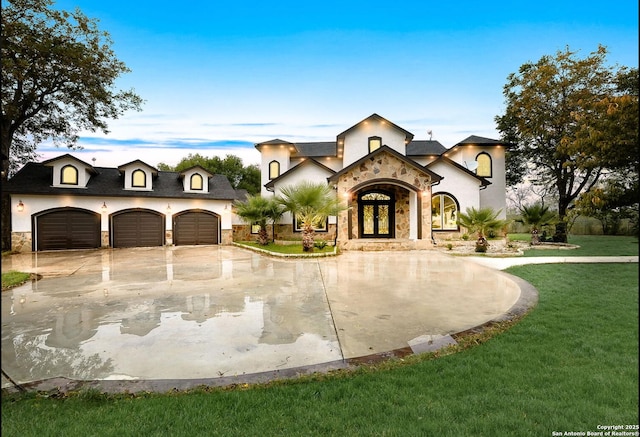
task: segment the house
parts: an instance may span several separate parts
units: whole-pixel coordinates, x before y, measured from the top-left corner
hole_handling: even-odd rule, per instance
[[[160,171],[140,160],[131,161],[116,168],[95,167],[66,153],[59,157],[40,163],[28,163],[3,185],[3,190],[11,196],[11,222],[12,250],[17,251],[150,246],[212,244],[232,244],[232,203],[237,194],[225,176],[212,174],[198,166],[179,172]]]
[[[457,223],[457,214],[469,207],[481,208],[490,207],[500,212],[501,218],[506,218],[505,143],[483,137],[471,136],[448,149],[435,140],[415,140],[413,134],[377,114],[373,114],[338,135],[335,141],[319,142],[290,142],[278,139],[255,144],[261,155],[262,196],[278,195],[283,187],[305,180],[328,183],[349,208],[335,217],[331,217],[316,230],[317,237],[335,243],[343,249],[419,249],[431,247],[435,239],[444,238],[463,232]],[[290,214],[284,216],[274,228],[276,239],[292,239],[301,230],[297,221]]]

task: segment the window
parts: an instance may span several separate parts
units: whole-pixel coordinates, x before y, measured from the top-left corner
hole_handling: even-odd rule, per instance
[[[251,226],[250,234],[258,234],[261,228],[260,224],[258,222],[254,222]]]
[[[73,165],[67,165],[61,168],[61,184],[76,185],[78,184],[78,171]]]
[[[146,187],[146,173],[142,170],[138,169],[132,172],[132,186],[135,187]]]
[[[372,136],[374,137],[369,137],[369,153],[370,153],[380,148],[382,143],[381,142],[381,138],[376,136]]]
[[[484,177],[492,177],[492,161],[490,156],[487,152],[483,152],[478,154],[475,161],[479,164],[476,170],[476,175]]]
[[[190,189],[193,190],[202,190],[203,188],[203,178],[200,174],[196,173],[191,176],[190,181]]]
[[[318,227],[314,227],[313,230],[317,232],[327,232],[328,219],[327,219],[322,223],[320,223]],[[295,232],[299,232],[303,231],[303,227],[301,222],[300,222],[296,216],[294,216],[294,230]]]
[[[274,160],[269,163],[269,179],[273,179],[277,178],[280,174],[280,166],[279,162]]]
[[[457,218],[459,209],[455,198],[447,194],[435,194],[432,198],[432,228],[434,231],[441,230],[458,230]]]

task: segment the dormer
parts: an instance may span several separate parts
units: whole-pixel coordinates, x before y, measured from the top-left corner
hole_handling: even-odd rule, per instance
[[[155,168],[139,160],[136,160],[129,163],[119,166],[118,169],[124,180],[124,189],[127,190],[150,191],[153,189],[152,183],[154,178],[158,176],[158,170]]]
[[[193,166],[179,173],[179,178],[182,180],[184,192],[191,193],[209,193],[209,179],[214,175],[200,166]]]
[[[69,154],[68,154],[43,162],[43,165],[53,167],[53,175],[52,186],[58,188],[86,188],[91,176],[97,175],[98,173],[93,166],[76,158]]]

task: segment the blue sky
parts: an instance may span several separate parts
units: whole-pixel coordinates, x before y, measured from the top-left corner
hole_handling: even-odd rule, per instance
[[[609,49],[609,63],[638,67],[638,1],[625,0],[612,2],[558,1],[433,2],[428,0],[389,2],[368,1],[272,2],[201,0],[178,2],[159,0],[57,0],[54,7],[69,10],[78,7],[88,16],[100,19],[100,28],[111,34],[117,56],[133,71],[119,79],[118,87],[133,88],[146,101],[142,112],[130,112],[110,123],[110,134],[82,133],[80,143],[85,150],[73,154],[98,166],[116,166],[138,158],[153,166],[163,162],[174,165],[189,153],[200,153],[206,156],[236,154],[247,164],[260,162],[253,144],[275,138],[291,141],[327,141],[375,112],[413,133],[416,139],[429,139],[428,131],[447,148],[473,134],[498,139],[494,118],[504,110],[502,90],[508,75],[524,64],[568,47],[586,56],[601,44]],[[45,146],[39,149],[44,160],[68,151]]]

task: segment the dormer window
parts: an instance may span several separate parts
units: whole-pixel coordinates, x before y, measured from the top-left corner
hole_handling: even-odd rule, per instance
[[[368,147],[369,153],[371,153],[376,150],[380,148],[382,143],[381,142],[381,137],[375,136],[371,137],[369,137],[368,142]]]
[[[132,187],[136,187],[145,188],[146,186],[146,173],[142,170],[138,169],[132,172]]]
[[[196,173],[191,176],[190,181],[190,189],[193,190],[203,190],[203,178],[200,174]]]
[[[476,176],[488,177],[492,177],[492,162],[491,158],[489,154],[485,152],[482,152],[476,156],[476,161],[478,164],[476,171]]]
[[[78,172],[77,168],[71,165],[65,165],[61,170],[60,183],[66,185],[78,185]]]

